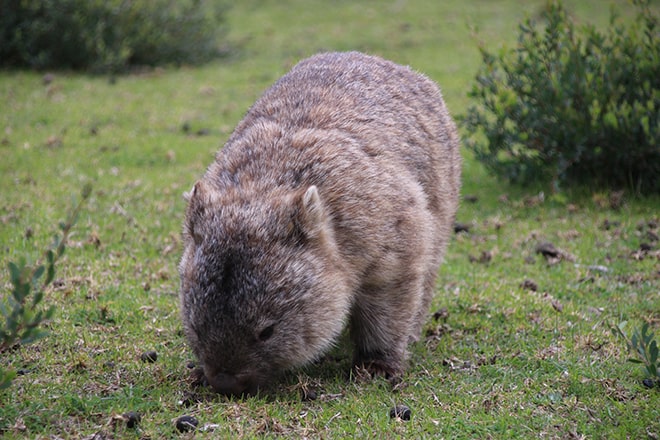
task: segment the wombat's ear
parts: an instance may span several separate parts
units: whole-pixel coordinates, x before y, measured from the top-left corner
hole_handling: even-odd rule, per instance
[[[188,200],[190,209],[193,209],[203,211],[213,204],[217,196],[217,194],[213,188],[209,184],[209,183],[203,180],[198,180],[188,194]]]
[[[199,199],[203,199],[205,195],[209,192],[207,185],[203,180],[198,180],[195,184],[191,190],[188,198],[191,199],[195,198],[199,200]]]
[[[317,187],[315,185],[311,185],[307,190],[303,196],[303,208],[308,220],[312,221],[315,223],[321,223],[324,219],[324,211],[318,191]]]
[[[299,200],[298,204],[297,217],[295,222],[307,238],[311,238],[319,236],[322,232],[326,224],[326,213],[324,208],[316,186],[312,185],[306,191]]]
[[[189,202],[192,196],[193,193],[194,195],[196,185],[194,185],[190,191],[186,191],[183,193],[183,197],[186,202]]]
[[[184,196],[188,202],[187,212],[185,226],[185,232],[191,236],[196,244],[199,245],[203,238],[196,225],[203,221],[203,218],[207,207],[209,196],[209,189],[204,181],[202,180],[196,182],[190,192],[184,194]]]

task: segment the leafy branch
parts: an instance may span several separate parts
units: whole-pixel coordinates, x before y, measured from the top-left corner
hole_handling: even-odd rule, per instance
[[[48,332],[42,328],[44,323],[54,315],[55,310],[53,306],[43,307],[44,291],[54,281],[56,263],[64,254],[68,238],[76,222],[84,204],[91,194],[92,186],[88,184],[83,187],[80,200],[69,213],[67,219],[59,224],[60,234],[56,234],[53,242],[35,265],[28,264],[25,257],[19,258],[18,262],[9,262],[8,267],[12,286],[11,295],[4,295],[0,300],[0,353],[31,343],[46,336]],[[16,375],[16,371],[6,370],[0,365],[0,389],[8,388]]]
[[[610,325],[610,329],[615,336],[621,338],[626,344],[629,352],[632,352],[636,357],[629,358],[628,361],[637,364],[643,364],[649,377],[654,378],[660,378],[660,363],[658,357],[658,346],[657,342],[654,338],[653,332],[649,330],[649,324],[646,322],[639,328],[634,329],[632,335],[628,336],[624,330],[628,322],[624,321],[617,326]]]

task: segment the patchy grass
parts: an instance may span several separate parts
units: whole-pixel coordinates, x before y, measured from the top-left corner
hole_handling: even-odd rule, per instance
[[[640,200],[615,194],[589,194],[584,190],[540,197],[538,188],[511,188],[487,175],[471,157],[465,157],[463,202],[457,218],[470,230],[456,235],[442,269],[436,300],[421,342],[412,347],[411,365],[402,383],[393,391],[384,380],[362,383],[349,379],[350,355],[342,345],[321,363],[286,375],[267,396],[235,401],[190,386],[188,363],[193,358],[185,343],[178,316],[176,265],[181,251],[179,236],[184,207],[181,195],[199,177],[250,104],[271,83],[299,59],[323,49],[360,49],[411,65],[440,82],[453,114],[461,114],[467,106],[466,93],[479,62],[476,40],[495,46],[514,43],[517,23],[527,14],[536,15],[544,2],[487,1],[329,2],[252,1],[238,3],[229,13],[229,23],[236,50],[230,61],[198,68],[167,69],[114,78],[55,72],[53,81],[45,84],[41,73],[0,71],[0,227],[2,296],[8,292],[7,263],[25,254],[37,259],[84,183],[91,182],[95,190],[78,222],[46,300],[58,309],[48,328],[52,335],[36,344],[3,354],[0,363],[21,371],[12,388],[0,392],[0,431],[5,437],[158,438],[177,437],[173,421],[186,413],[199,419],[199,436],[249,438],[263,436],[399,438],[657,438],[660,434],[660,391],[642,386],[643,369],[626,362],[625,346],[611,335],[607,323],[648,321],[657,334],[660,326],[660,264],[658,254],[659,198]],[[588,0],[572,8],[577,19],[605,26],[609,13],[600,0]],[[397,403],[411,407],[411,421],[389,420],[389,410]],[[129,429],[120,416],[130,410],[142,415],[137,429]],[[555,259],[536,252],[538,245],[550,241],[558,251]],[[156,363],[143,363],[139,356],[150,349],[159,353]],[[625,16],[634,12],[624,1],[616,3]],[[302,401],[303,390],[316,392],[316,400]]]

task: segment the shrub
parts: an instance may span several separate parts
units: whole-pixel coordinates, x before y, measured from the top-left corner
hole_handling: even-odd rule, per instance
[[[97,72],[120,71],[134,65],[195,64],[209,60],[219,54],[218,43],[225,30],[223,23],[224,6],[220,1],[207,0],[0,0],[0,64],[13,67],[85,69]]]
[[[592,26],[577,28],[559,1],[549,1],[542,15],[547,24],[542,30],[529,18],[521,24],[517,48],[494,54],[481,47],[483,64],[476,77],[476,83],[468,94],[478,102],[470,106],[462,121],[469,134],[467,145],[489,170],[514,182],[527,183],[534,181],[553,184],[556,190],[560,184],[586,184],[602,188],[618,189],[626,187],[641,193],[660,192],[660,35],[657,18],[649,8],[649,0],[635,0],[638,10],[637,18],[627,26],[621,23],[613,11],[607,32],[601,33]]]
[[[47,335],[46,331],[42,328],[45,322],[54,315],[54,307],[43,308],[41,303],[44,297],[44,290],[53,281],[55,273],[55,263],[63,255],[69,234],[75,223],[84,203],[91,194],[91,186],[87,185],[83,188],[81,200],[71,211],[66,221],[59,224],[61,235],[56,235],[54,243],[43,255],[46,261],[45,265],[38,263],[34,265],[27,264],[25,257],[16,262],[10,262],[8,266],[12,287],[11,294],[0,296],[0,354],[8,350],[31,343]],[[0,365],[0,389],[8,388],[17,373]]]

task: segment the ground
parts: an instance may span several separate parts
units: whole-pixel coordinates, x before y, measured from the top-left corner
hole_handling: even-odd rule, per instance
[[[178,277],[176,267],[181,251],[182,195],[203,172],[234,126],[259,94],[298,60],[320,50],[364,50],[413,67],[439,82],[453,115],[462,115],[468,103],[466,95],[479,63],[478,41],[494,48],[515,43],[516,25],[526,14],[537,15],[544,2],[487,1],[306,2],[242,1],[229,11],[231,56],[202,67],[159,68],[113,78],[66,72],[0,72],[0,224],[2,296],[9,291],[7,263],[26,256],[36,261],[85,183],[93,184],[93,193],[81,215],[44,301],[56,305],[56,315],[47,327],[51,335],[37,343],[1,354],[1,365],[21,371],[11,388],[0,392],[0,431],[7,438],[158,438],[178,436],[174,420],[188,414],[199,420],[198,436],[240,438],[290,436],[317,438],[353,437],[378,438],[658,438],[660,434],[660,388],[645,388],[643,368],[629,362],[625,344],[610,332],[610,326],[626,321],[628,332],[646,322],[658,333],[660,319],[659,198],[638,199],[633,194],[570,188],[557,195],[545,188],[515,188],[487,174],[466,150],[462,201],[457,220],[460,224],[441,269],[435,302],[420,342],[412,346],[410,368],[395,389],[385,380],[362,382],[351,376],[349,348],[342,344],[319,363],[283,377],[268,394],[248,399],[228,399],[191,386],[189,364],[194,360],[182,335],[177,302]],[[569,5],[577,20],[606,26],[609,10],[598,0]],[[389,418],[390,409],[402,403],[411,409],[410,421]],[[129,429],[125,414],[132,410],[141,416],[137,426]],[[615,3],[627,18],[635,13],[625,1]],[[158,353],[155,363],[140,360],[147,350]]]

